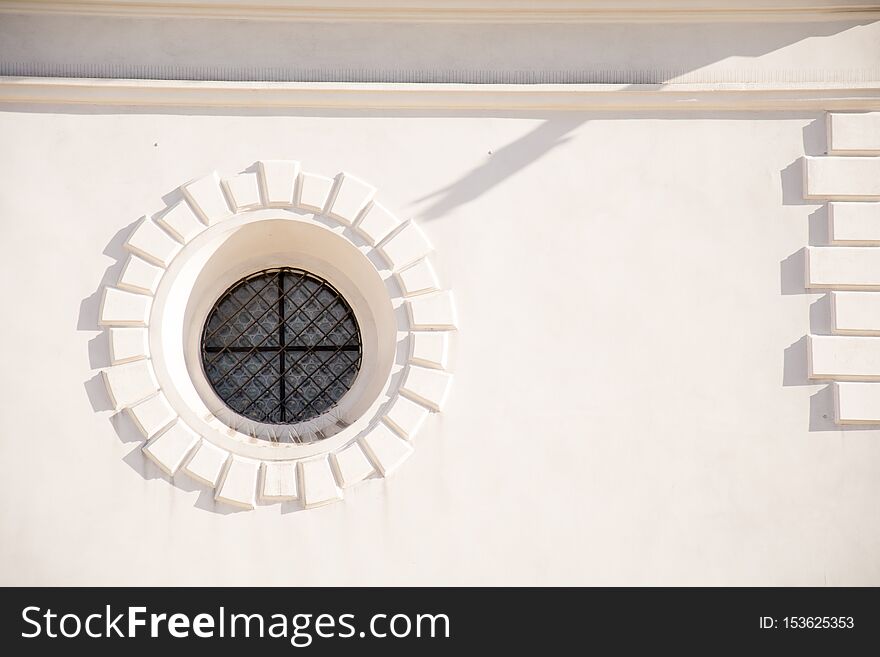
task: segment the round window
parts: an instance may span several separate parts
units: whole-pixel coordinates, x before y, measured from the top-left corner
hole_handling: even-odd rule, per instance
[[[201,359],[206,378],[220,399],[234,412],[255,422],[288,425],[313,419],[331,410],[353,385],[361,365],[362,345],[360,330],[351,307],[329,282],[306,271],[286,267],[259,271],[239,281],[222,294],[208,315],[201,336]]]

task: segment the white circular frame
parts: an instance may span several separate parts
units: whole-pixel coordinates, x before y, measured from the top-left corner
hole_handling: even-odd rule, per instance
[[[182,200],[151,217],[143,217],[125,243],[129,256],[115,286],[104,288],[99,323],[107,327],[112,365],[102,372],[115,409],[125,409],[147,440],[142,451],[169,475],[181,472],[214,489],[216,500],[251,509],[256,504],[298,499],[306,509],[342,499],[343,489],[369,478],[388,476],[412,453],[411,441],[430,412],[440,412],[450,391],[449,336],[457,325],[452,293],[441,288],[430,260],[433,247],[413,221],[401,221],[375,200],[375,188],[344,172],[333,179],[301,171],[298,161],[260,161],[242,173],[222,179],[215,172],[181,186]],[[220,294],[245,275],[274,266],[293,266],[311,271],[331,282],[351,305],[361,329],[365,355],[355,383],[332,411],[295,430],[321,431],[325,438],[307,443],[270,442],[267,438],[276,425],[259,425],[230,411],[217,397],[202,371],[199,337],[203,323]]]

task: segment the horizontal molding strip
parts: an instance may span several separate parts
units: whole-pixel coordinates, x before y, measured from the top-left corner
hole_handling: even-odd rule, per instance
[[[689,84],[623,85],[619,84],[553,85],[433,84],[229,82],[0,77],[0,103],[79,104],[129,106],[283,108],[394,109],[418,110],[427,109],[476,110],[484,109],[629,111],[652,110],[880,110],[880,82],[843,84]]]
[[[877,19],[880,3],[869,0],[834,2],[830,0],[743,0],[739,2],[714,0],[544,0],[539,3],[532,0],[315,0],[191,0],[184,2],[137,0],[0,0],[0,13],[25,13],[152,17],[187,17],[231,19],[321,21],[552,23],[591,22],[637,22],[812,21]]]

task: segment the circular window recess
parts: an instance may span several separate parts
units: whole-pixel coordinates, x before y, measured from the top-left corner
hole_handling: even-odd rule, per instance
[[[413,438],[431,413],[441,411],[450,390],[449,355],[457,322],[451,292],[441,288],[431,263],[431,245],[415,223],[398,219],[374,199],[376,189],[345,173],[333,179],[301,171],[295,161],[261,161],[245,172],[222,180],[215,173],[182,186],[182,200],[139,223],[125,244],[130,254],[115,285],[104,288],[99,322],[108,329],[112,366],[102,372],[114,407],[126,411],[147,439],[143,452],[170,476],[181,472],[214,489],[216,500],[249,509],[260,502],[299,500],[306,509],[341,499],[344,489],[363,480],[388,476],[411,454]]]
[[[341,294],[329,282],[303,270],[282,267],[258,272],[244,278],[223,293],[210,312],[202,330],[201,349],[203,370],[214,391],[231,413],[226,422],[240,426],[249,420],[261,429],[251,431],[255,438],[265,434],[274,442],[311,442],[325,436],[298,430],[322,415],[335,416],[333,409],[350,389],[360,369],[362,347],[359,328],[352,309]]]

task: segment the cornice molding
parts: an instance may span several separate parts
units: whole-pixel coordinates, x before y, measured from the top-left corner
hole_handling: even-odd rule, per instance
[[[880,110],[880,82],[785,84],[548,84],[522,85],[488,84],[421,84],[226,82],[0,77],[0,104],[70,104],[74,105],[275,109],[281,108],[302,109],[468,110],[641,111],[673,110],[677,111],[704,110],[738,111],[747,110]]]
[[[531,0],[185,0],[0,0],[0,13],[59,14],[148,17],[175,17],[265,20],[327,21],[550,23],[573,22],[690,22],[847,20],[880,19],[880,3],[870,0],[739,0],[545,0],[539,3]]]

